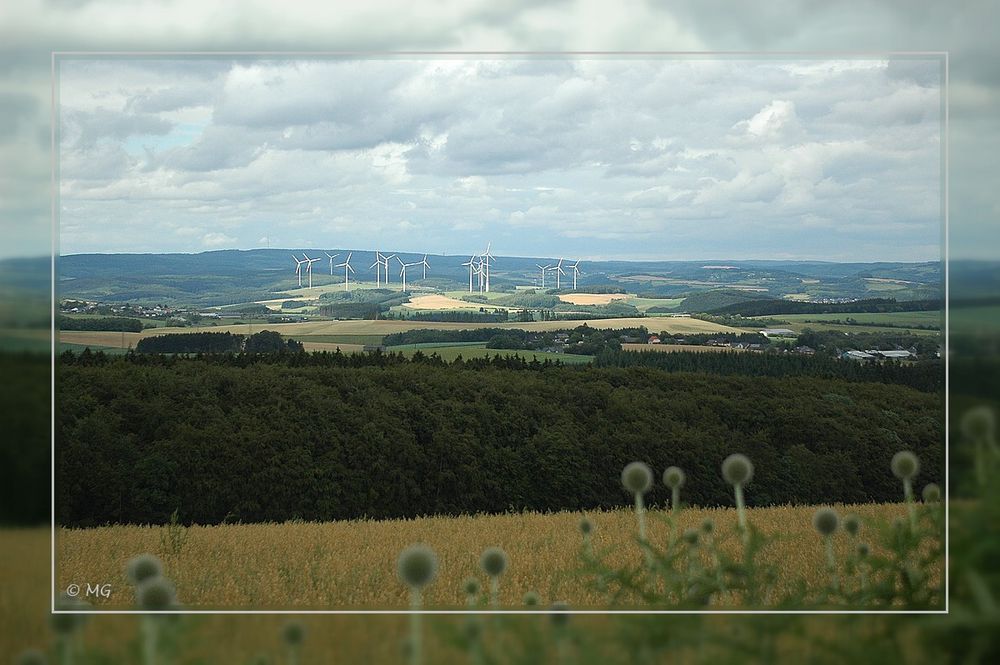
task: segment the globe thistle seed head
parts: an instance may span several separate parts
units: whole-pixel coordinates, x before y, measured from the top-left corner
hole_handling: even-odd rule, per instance
[[[737,453],[729,456],[722,462],[722,474],[724,479],[731,485],[745,485],[751,481],[754,473],[754,467],[749,458],[742,454]]]
[[[652,485],[652,471],[645,463],[636,461],[630,463],[624,467],[621,476],[621,480],[625,489],[631,493],[637,495],[644,494],[649,490]]]
[[[925,503],[936,503],[940,501],[941,497],[941,489],[936,483],[929,483],[922,489],[922,498]]]
[[[843,526],[845,531],[852,536],[857,536],[860,530],[861,524],[860,518],[857,515],[851,514],[844,517],[843,522]]]
[[[28,649],[21,652],[15,661],[16,665],[46,665],[47,660],[43,652],[37,649]]]
[[[163,567],[161,561],[153,555],[148,553],[139,555],[129,560],[126,566],[126,570],[127,576],[131,584],[138,585],[144,581],[151,578],[163,575]]]
[[[488,576],[496,578],[501,576],[506,570],[508,563],[508,559],[506,553],[500,547],[490,547],[483,551],[480,560],[480,565],[482,569]]]
[[[683,539],[688,545],[693,546],[697,545],[699,540],[699,534],[698,530],[691,528],[684,530]]]
[[[684,485],[686,478],[684,471],[680,468],[676,466],[670,466],[663,472],[663,482],[667,487],[672,489],[681,487]]]
[[[971,441],[991,440],[995,438],[995,414],[992,408],[985,405],[969,408],[962,416],[960,422],[960,429],[964,437]]]
[[[594,526],[591,520],[587,517],[583,517],[579,522],[579,529],[582,535],[589,536],[593,532]]]
[[[901,480],[909,480],[915,477],[919,471],[919,461],[916,455],[910,451],[900,451],[895,454],[891,461],[891,468],[894,475]]]
[[[301,645],[304,640],[305,634],[304,626],[299,621],[290,621],[284,625],[282,632],[282,639],[285,644],[292,647]]]
[[[136,597],[139,608],[146,611],[160,611],[173,609],[176,599],[176,591],[174,585],[166,578],[159,576],[146,579],[136,587]]]
[[[473,577],[469,577],[464,581],[463,586],[464,593],[468,596],[478,596],[480,592],[481,588],[479,580]]]
[[[568,623],[569,619],[569,613],[568,615],[569,605],[564,601],[556,601],[550,606],[551,614],[549,615],[552,625],[557,628],[565,627]]]
[[[401,581],[412,588],[419,589],[430,583],[436,576],[438,563],[436,555],[430,547],[422,544],[414,544],[404,549],[400,554],[397,561],[397,574]]]
[[[856,551],[859,558],[864,559],[868,557],[870,553],[870,546],[866,543],[859,543],[857,546]]]
[[[537,592],[532,591],[528,591],[523,598],[523,602],[525,606],[530,607],[537,607],[540,603],[540,598]]]
[[[713,533],[715,528],[714,521],[710,518],[705,518],[701,524],[701,529],[704,534],[709,535]]]
[[[815,511],[813,518],[813,526],[819,534],[825,537],[832,536],[837,530],[839,523],[839,517],[837,513],[834,509],[827,507],[823,507]]]

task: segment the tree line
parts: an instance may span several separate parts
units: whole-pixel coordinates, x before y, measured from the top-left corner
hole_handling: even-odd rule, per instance
[[[569,367],[512,359],[447,364],[429,357],[409,362],[385,355],[290,354],[269,356],[228,355],[193,358],[139,355],[91,357],[64,356],[57,373],[56,517],[61,525],[86,526],[108,523],[164,523],[175,509],[186,522],[313,520],[410,517],[429,514],[609,508],[629,503],[616,477],[626,461],[643,460],[659,470],[674,463],[688,471],[687,499],[699,505],[729,505],[729,488],[718,475],[719,462],[732,451],[753,457],[758,471],[746,494],[752,504],[879,501],[898,500],[898,485],[884,470],[893,454],[907,447],[923,460],[922,480],[943,480],[942,397],[901,386],[797,376],[779,378],[672,373],[649,367]],[[666,500],[666,492],[659,487],[648,497],[653,504]]]
[[[83,317],[79,318],[60,315],[56,321],[56,326],[59,330],[68,331],[109,331],[142,332],[144,323],[138,319],[126,317]]]
[[[736,314],[744,316],[764,316],[785,314],[873,313],[907,312],[920,311],[934,311],[942,309],[944,304],[941,299],[928,299],[904,301],[898,301],[892,298],[871,298],[847,302],[826,303],[797,301],[781,299],[753,299],[726,305],[710,310],[713,314]]]

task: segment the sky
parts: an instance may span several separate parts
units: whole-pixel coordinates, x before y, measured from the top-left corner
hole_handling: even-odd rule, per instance
[[[922,158],[941,149],[937,114],[940,80],[874,55],[870,67],[793,76],[773,62],[755,62],[754,70],[660,62],[656,88],[577,63],[573,71],[545,72],[540,63],[486,84],[483,72],[463,80],[440,78],[438,87],[406,85],[427,75],[428,62],[361,75],[356,88],[309,87],[309,81],[337,80],[336,63],[231,63],[125,66],[106,79],[83,67],[73,74],[108,92],[103,107],[82,88],[62,101],[80,105],[64,114],[63,171],[62,252],[253,247],[270,235],[272,246],[385,245],[398,236],[401,250],[464,252],[492,240],[503,253],[576,253],[579,257],[917,259],[937,257],[938,162]],[[613,5],[595,0],[508,1],[468,0],[416,5],[399,0],[281,5],[264,0],[197,1],[27,0],[0,5],[0,164],[0,257],[44,255],[50,247],[50,51],[197,50],[283,51],[634,50],[677,51],[949,51],[951,257],[995,259],[1000,240],[1000,198],[994,157],[1000,150],[1000,89],[995,4],[981,0],[952,2],[849,0],[839,3],[781,0],[765,4],[700,0],[624,0]],[[337,126],[334,110],[346,110],[347,92],[356,109],[382,109],[360,124],[350,115]],[[418,103],[389,108],[380,94],[390,83],[397,100],[414,94]],[[262,75],[281,80],[277,96],[261,95]],[[521,114],[489,114],[498,98]],[[360,224],[358,202],[376,193]],[[379,136],[390,139],[381,147],[366,145]]]
[[[505,58],[431,57],[380,59],[68,59],[59,61],[60,197],[60,252],[182,252],[255,247],[376,248],[456,254],[474,253],[490,242],[499,254],[629,259],[765,258],[917,261],[941,257],[941,59],[751,59],[513,57]]]

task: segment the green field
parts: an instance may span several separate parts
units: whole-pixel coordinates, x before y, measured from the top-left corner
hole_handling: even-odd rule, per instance
[[[1000,331],[1000,305],[992,305],[994,306],[974,307],[965,308],[959,307],[951,307],[950,312],[950,328],[952,332],[963,334],[978,334],[995,333]]]
[[[896,312],[880,313],[843,313],[821,314],[798,314],[776,315],[775,317],[791,323],[810,322],[828,322],[845,321],[850,318],[856,321],[858,325],[905,327],[940,327],[943,322],[943,312],[937,310],[935,311]]]
[[[288,335],[285,336],[303,342],[330,343],[339,344],[382,345],[383,335],[371,334],[319,334],[317,335]]]

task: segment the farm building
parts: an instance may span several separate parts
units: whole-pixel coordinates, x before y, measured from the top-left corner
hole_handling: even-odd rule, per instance
[[[769,328],[758,331],[758,332],[766,337],[794,337],[797,335],[793,330],[781,328]]]
[[[852,350],[847,350],[841,356],[841,358],[847,360],[872,360],[876,357],[864,351]]]

